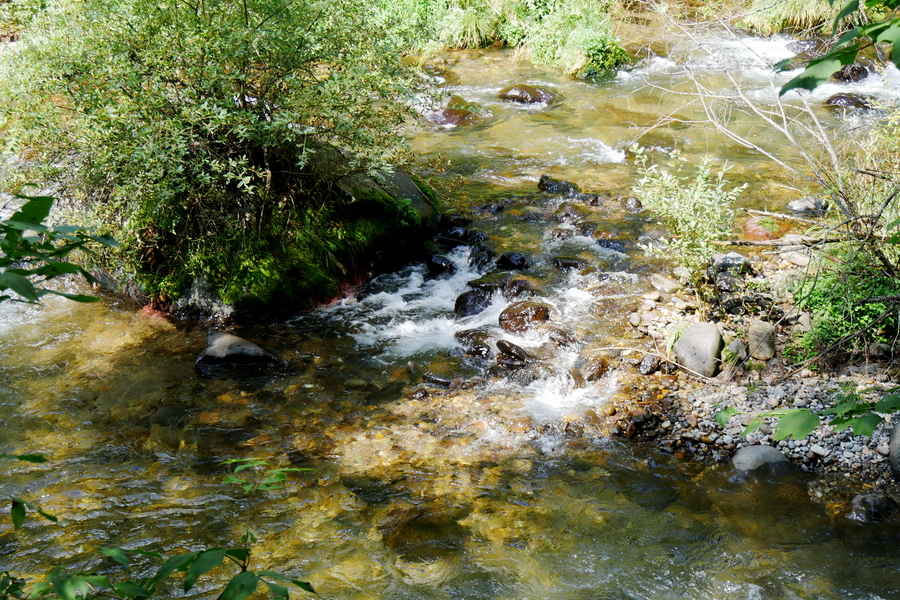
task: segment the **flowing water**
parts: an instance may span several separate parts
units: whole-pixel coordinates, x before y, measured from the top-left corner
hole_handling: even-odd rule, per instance
[[[766,599],[895,598],[900,594],[900,528],[895,524],[861,527],[810,498],[806,475],[775,481],[737,476],[726,467],[675,458],[607,435],[595,424],[614,398],[658,401],[673,377],[637,377],[626,359],[596,381],[585,382],[573,373],[598,356],[623,358],[608,348],[637,343],[620,325],[661,265],[644,257],[636,240],[660,232],[647,214],[628,211],[616,198],[629,195],[636,171],[628,148],[637,140],[659,161],[676,148],[690,165],[708,153],[716,164],[730,163],[733,181],[751,184],[742,205],[780,208],[799,193],[777,165],[700,124],[703,109],[688,93],[695,88],[685,73],[728,96],[738,89],[767,107],[773,95],[769,73],[758,61],[788,58],[787,38],[732,40],[704,34],[601,83],[574,81],[498,50],[448,54],[432,72],[445,91],[475,108],[480,122],[458,127],[424,127],[409,134],[413,148],[434,166],[450,164],[434,181],[477,215],[472,225],[497,252],[520,251],[533,262],[525,280],[552,309],[553,326],[514,336],[499,330],[498,315],[510,302],[497,293],[486,312],[455,320],[454,301],[483,271],[470,266],[470,248],[453,250],[454,276],[432,279],[420,263],[378,278],[338,304],[282,322],[237,331],[284,360],[267,374],[204,378],[193,366],[208,333],[199,325],[174,324],[137,314],[134,306],[112,298],[91,306],[50,299],[40,307],[0,304],[0,452],[42,452],[53,460],[43,465],[6,462],[0,496],[22,495],[63,520],[61,527],[31,519],[16,533],[5,517],[0,525],[0,568],[39,578],[51,564],[115,573],[115,564],[99,555],[100,547],[144,548],[168,554],[237,542],[249,524],[258,536],[253,565],[308,580],[327,598],[603,599],[752,598]],[[226,458],[263,458],[275,465],[313,469],[293,475],[284,489],[251,497],[224,482]],[[452,352],[468,334],[493,345],[502,338],[526,349],[539,360],[526,377],[490,377],[491,362]],[[523,106],[497,101],[498,90],[520,82],[547,87],[559,96],[551,105]],[[546,172],[602,196],[597,207],[537,191],[537,180]],[[734,129],[793,158],[776,131],[735,108]],[[883,97],[897,91],[897,73],[891,70],[853,88]],[[218,572],[185,597],[215,597],[225,575]],[[853,127],[855,116],[822,114],[829,128]],[[584,268],[564,271],[553,265],[558,256],[579,260]],[[422,377],[454,386],[420,385]],[[136,564],[138,574],[152,568],[150,560]],[[835,92],[817,90],[815,103]]]

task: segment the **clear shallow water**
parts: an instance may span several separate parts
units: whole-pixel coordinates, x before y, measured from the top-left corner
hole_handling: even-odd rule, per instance
[[[555,324],[576,336],[577,344],[556,346],[545,331],[514,336],[500,331],[496,318],[510,302],[498,295],[485,313],[459,321],[451,316],[456,296],[483,273],[468,266],[467,250],[451,254],[458,273],[449,279],[431,279],[421,264],[381,277],[340,304],[281,323],[236,331],[283,358],[284,364],[265,376],[217,379],[198,376],[192,363],[205,344],[204,328],[146,319],[115,299],[83,306],[52,299],[40,308],[0,304],[0,452],[44,452],[53,462],[44,465],[6,464],[0,494],[24,496],[67,521],[62,528],[34,521],[15,534],[5,516],[0,525],[0,567],[38,578],[52,563],[115,572],[113,563],[98,558],[100,546],[140,547],[169,553],[237,543],[248,518],[260,539],[253,564],[310,580],[326,598],[776,599],[893,598],[900,582],[900,529],[895,522],[874,528],[856,525],[811,499],[803,476],[781,481],[734,479],[733,473],[608,438],[591,422],[615,394],[651,395],[665,389],[665,380],[639,381],[624,367],[585,385],[572,374],[605,347],[622,345],[624,313],[646,289],[645,276],[661,266],[643,257],[634,242],[656,226],[610,199],[579,213],[558,196],[536,194],[536,182],[543,172],[574,181],[587,191],[627,194],[634,176],[626,148],[658,115],[676,113],[683,119],[651,134],[655,143],[681,148],[691,162],[706,152],[734,163],[736,173],[782,176],[759,156],[738,150],[693,123],[692,109],[663,89],[688,88],[674,65],[687,63],[714,77],[722,63],[749,81],[748,94],[767,85],[749,65],[742,48],[780,60],[779,41],[750,40],[733,48],[715,41],[716,60],[677,49],[601,85],[571,81],[497,51],[450,55],[451,91],[486,107],[491,117],[483,126],[424,130],[411,140],[423,155],[447,154],[455,165],[438,183],[465,177],[455,191],[478,215],[474,225],[497,251],[526,252]],[[540,359],[540,376],[525,384],[483,377],[486,363],[447,354],[459,345],[455,333],[481,327],[488,341],[511,340]],[[238,489],[223,484],[222,460],[251,456],[315,470],[293,477],[285,489],[250,502]],[[524,108],[496,102],[496,90],[522,80],[555,88],[563,99],[554,107]],[[461,390],[417,393],[422,373],[465,378]],[[589,268],[563,272],[552,265],[557,256],[579,257]],[[597,244],[597,230],[623,245],[612,251]],[[215,597],[215,578],[188,596]],[[768,181],[755,184],[756,194],[776,189]],[[565,240],[551,234],[557,228],[574,234]],[[480,209],[498,202],[504,210]]]

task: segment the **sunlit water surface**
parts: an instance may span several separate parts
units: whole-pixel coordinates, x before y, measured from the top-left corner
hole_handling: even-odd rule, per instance
[[[548,330],[513,336],[498,329],[498,315],[510,302],[498,294],[488,311],[457,321],[453,302],[481,272],[469,266],[466,247],[449,254],[458,269],[452,277],[434,280],[420,263],[381,277],[339,304],[280,323],[237,331],[283,359],[283,365],[262,376],[206,378],[194,371],[194,360],[205,345],[206,329],[137,316],[134,307],[111,298],[90,306],[51,299],[40,307],[0,304],[0,452],[42,452],[53,460],[43,466],[5,462],[0,494],[22,496],[63,519],[63,527],[31,519],[16,533],[6,516],[0,525],[0,568],[38,579],[52,564],[115,573],[115,564],[100,557],[100,547],[119,546],[171,553],[237,543],[248,522],[260,540],[254,548],[254,569],[270,568],[312,582],[322,597],[414,599],[758,599],[897,598],[900,578],[900,527],[858,525],[810,500],[805,475],[776,480],[736,477],[727,467],[679,460],[630,442],[614,441],[589,425],[615,394],[656,393],[666,381],[636,387],[617,369],[587,385],[572,374],[596,353],[620,343],[625,312],[647,290],[646,275],[660,268],[637,248],[639,236],[658,231],[646,214],[625,211],[615,198],[629,194],[635,171],[627,149],[637,141],[663,161],[663,151],[679,149],[691,164],[707,153],[753,189],[744,205],[778,208],[797,193],[777,165],[699,125],[701,107],[691,103],[684,65],[724,94],[734,94],[729,75],[762,104],[774,95],[770,72],[757,61],[787,58],[786,39],[732,41],[707,37],[683,44],[603,83],[578,82],[516,60],[508,50],[447,55],[442,73],[446,91],[482,108],[483,124],[461,128],[427,127],[410,135],[415,150],[437,162],[446,155],[454,166],[434,179],[480,215],[473,224],[498,252],[519,251],[533,258],[532,276],[557,325],[579,342],[559,347]],[[541,360],[537,376],[523,383],[484,377],[488,362],[449,356],[460,332],[477,328],[489,341],[513,341]],[[247,457],[313,470],[292,476],[285,489],[250,498],[221,480],[228,472],[221,460]],[[605,196],[600,206],[572,208],[566,199],[537,193],[537,179],[546,172]],[[544,85],[560,95],[557,105],[528,107],[500,103],[496,92],[517,82]],[[740,113],[733,127],[771,146],[783,145],[775,131]],[[466,380],[462,390],[418,392],[422,375]],[[889,97],[897,85],[891,71],[853,89]],[[185,597],[215,597],[225,574],[217,572]],[[561,271],[552,265],[558,255],[581,259],[586,269]],[[849,127],[847,119],[826,115],[831,127]],[[819,89],[812,100],[819,103],[831,92]],[[571,230],[570,238],[551,235],[553,229]],[[660,116],[676,119],[653,130]],[[137,574],[153,565],[137,561]],[[183,595],[174,583],[168,595]]]

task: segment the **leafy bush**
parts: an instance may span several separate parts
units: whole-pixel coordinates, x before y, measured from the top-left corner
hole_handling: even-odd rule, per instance
[[[648,157],[639,149],[635,149],[640,179],[634,190],[643,204],[658,215],[671,234],[671,238],[667,240],[665,249],[650,245],[643,247],[648,253],[659,256],[672,257],[682,266],[688,269],[696,286],[701,281],[713,255],[718,251],[713,242],[726,239],[731,235],[735,217],[733,205],[746,184],[729,189],[724,169],[713,175],[708,158],[704,159],[693,178],[680,175],[681,165],[680,161],[674,172],[661,168],[656,164],[648,166]]]
[[[411,72],[400,64],[395,41],[371,26],[365,6],[346,0],[336,2],[273,0],[166,2],[143,0],[87,0],[54,3],[36,12],[23,33],[24,48],[4,56],[0,77],[1,121],[9,151],[34,151],[44,164],[63,166],[56,171],[71,193],[92,201],[88,222],[100,223],[119,238],[123,249],[116,255],[150,291],[163,298],[176,296],[192,276],[207,274],[228,301],[249,294],[264,299],[276,294],[330,293],[339,274],[348,269],[366,244],[372,244],[371,231],[344,222],[343,204],[330,183],[346,173],[387,169],[404,160],[407,151],[397,130],[409,114]],[[385,211],[399,226],[409,208],[395,205]]]

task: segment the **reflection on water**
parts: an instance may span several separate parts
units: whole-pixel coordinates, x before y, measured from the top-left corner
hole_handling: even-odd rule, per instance
[[[559,329],[512,335],[498,329],[498,314],[511,302],[497,293],[486,312],[459,320],[453,317],[454,298],[484,272],[470,266],[466,248],[451,253],[456,275],[432,279],[422,264],[383,276],[341,304],[290,320],[236,331],[284,360],[278,371],[255,377],[203,378],[193,367],[207,337],[203,327],[148,320],[113,299],[84,307],[52,298],[42,307],[0,304],[0,452],[42,452],[53,460],[43,465],[5,463],[0,494],[26,496],[65,521],[63,528],[33,521],[16,533],[5,517],[0,525],[0,567],[37,578],[56,561],[72,568],[116,571],[97,551],[107,545],[170,552],[236,543],[249,517],[259,539],[253,568],[270,568],[311,581],[324,598],[355,598],[766,599],[893,598],[900,580],[900,529],[897,522],[861,527],[809,500],[805,476],[740,478],[723,466],[708,467],[607,438],[591,421],[625,385],[616,370],[588,385],[573,376],[592,350],[616,342],[623,309],[642,294],[645,275],[658,267],[638,250],[635,240],[654,224],[608,198],[585,212],[536,189],[537,178],[548,170],[593,192],[627,191],[632,175],[623,151],[642,125],[679,108],[664,102],[646,77],[672,68],[658,59],[604,84],[575,82],[515,61],[506,51],[454,55],[455,93],[486,107],[493,117],[486,126],[422,132],[412,141],[420,152],[450,153],[469,182],[461,189],[480,216],[472,227],[484,233],[493,249],[528,253],[534,265],[528,272]],[[485,363],[469,356],[449,356],[462,333],[473,330],[490,342],[509,340],[535,356],[535,378],[517,383],[485,377]],[[221,460],[252,456],[313,471],[294,476],[282,492],[268,492],[254,502],[221,481],[227,471]],[[708,151],[742,157],[744,172],[769,173],[770,166],[696,132],[686,111],[679,126],[667,126],[659,139],[697,153]],[[534,111],[493,100],[497,89],[522,81],[549,85],[564,98],[559,105]],[[425,373],[465,380],[459,389],[417,386]],[[553,265],[559,255],[584,261],[584,269],[562,270]],[[214,597],[215,580],[186,596]],[[560,331],[572,334],[575,343],[557,344]]]

